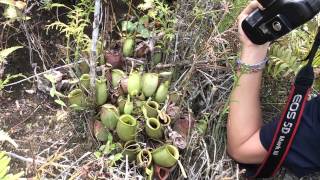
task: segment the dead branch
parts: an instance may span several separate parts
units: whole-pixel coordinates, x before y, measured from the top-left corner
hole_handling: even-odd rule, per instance
[[[94,101],[92,102],[95,102],[95,88],[96,70],[97,51],[97,44],[99,33],[99,28],[101,16],[101,0],[95,0],[94,20],[93,22],[92,41],[91,53],[90,60],[90,64],[89,62],[90,68],[90,75],[91,93],[92,91],[91,97]]]

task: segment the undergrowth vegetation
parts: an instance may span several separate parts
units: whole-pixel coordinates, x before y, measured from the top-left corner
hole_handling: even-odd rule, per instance
[[[271,47],[270,51],[270,55],[271,61],[268,67],[268,71],[274,78],[285,77],[295,75],[298,71],[304,64],[304,62],[312,45],[313,41],[318,29],[319,21],[317,16],[316,18],[294,31],[287,36],[274,43]],[[313,64],[316,69],[319,65],[319,57],[317,56]]]
[[[226,124],[228,112],[229,94],[237,78],[233,67],[240,48],[237,33],[237,16],[249,1],[245,0],[179,0],[175,1],[149,0],[140,1],[128,0],[79,0],[71,2],[46,0],[35,2],[0,0],[1,8],[5,10],[1,25],[5,33],[1,33],[1,39],[10,39],[10,33],[14,32],[24,37],[23,43],[9,43],[1,43],[0,58],[0,99],[2,94],[10,94],[10,88],[23,82],[33,84],[31,89],[23,90],[32,95],[39,92],[56,104],[48,106],[56,115],[55,120],[49,120],[44,131],[52,133],[56,129],[56,136],[63,134],[63,124],[69,123],[75,133],[62,140],[57,140],[52,144],[37,148],[42,150],[37,154],[24,154],[33,158],[26,158],[13,153],[17,151],[2,141],[0,147],[0,177],[18,177],[24,175],[20,173],[14,176],[8,175],[10,156],[19,162],[33,163],[32,169],[23,174],[27,177],[41,179],[53,178],[60,179],[149,179],[157,178],[170,179],[239,179],[243,173],[235,162],[230,159],[226,153]],[[287,92],[286,85],[303,65],[303,61],[312,43],[319,21],[315,19],[278,41],[273,43],[270,49],[270,60],[265,76],[266,81],[263,93],[263,104],[267,112],[279,110],[284,103],[278,99],[285,97]],[[24,75],[18,73],[11,75],[9,70],[5,71],[6,63],[13,59],[11,55],[18,54],[21,49],[28,49],[28,64],[31,70]],[[4,131],[0,130],[0,141],[4,140],[15,143]],[[317,69],[320,65],[320,55],[313,64]],[[277,82],[283,84],[283,89],[274,90]],[[7,130],[14,135],[18,135],[13,127]],[[31,115],[17,125],[23,124],[34,116]],[[83,137],[76,140],[71,138],[78,135]],[[86,148],[78,150],[79,144]],[[21,78],[14,82],[9,82],[17,78]],[[42,115],[39,121],[45,121]],[[20,172],[19,168],[11,172]]]

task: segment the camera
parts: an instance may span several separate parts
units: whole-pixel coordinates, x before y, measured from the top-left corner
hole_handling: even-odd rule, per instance
[[[270,41],[273,41],[285,35],[294,29],[305,23],[314,17],[320,10],[320,0],[258,0],[261,5],[266,9],[262,10],[256,10],[247,17],[242,23],[242,27],[245,33],[250,40],[254,43],[260,45]]]

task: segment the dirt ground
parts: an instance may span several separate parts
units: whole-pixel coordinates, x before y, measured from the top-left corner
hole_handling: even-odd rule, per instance
[[[82,156],[89,152],[93,152],[97,149],[98,145],[92,136],[92,132],[88,127],[89,121],[84,114],[78,114],[67,109],[63,109],[52,101],[55,100],[49,96],[49,93],[44,93],[38,90],[36,86],[35,80],[32,80],[5,88],[2,94],[0,92],[0,128],[9,134],[19,146],[16,150],[13,146],[6,142],[0,146],[0,151],[4,150],[8,152],[14,153],[12,157],[11,172],[14,173],[24,171],[27,178],[44,175],[44,173],[46,178],[51,177],[56,177],[62,172],[52,169],[53,162],[58,162],[62,165],[72,165],[76,162],[80,161]],[[54,17],[54,14],[43,14],[36,12],[38,16],[32,16],[37,24],[31,24],[30,28],[39,35],[41,45],[48,51],[48,57],[52,58],[51,64],[45,64],[50,68],[56,67],[60,64],[58,60],[61,52],[59,49],[63,43],[62,35],[56,34],[46,34],[44,25],[51,21],[46,17]],[[271,90],[263,93],[263,107],[268,113],[265,114],[266,119],[272,119],[276,113],[280,112],[286,96],[286,87],[280,91],[277,88],[279,83],[290,85],[289,81],[284,83],[279,81],[272,84],[265,83],[264,86]],[[29,57],[29,50],[25,48],[17,51],[14,55],[9,57],[5,73],[8,74],[14,74],[21,73],[28,77],[34,74]],[[6,42],[0,40],[2,47],[5,43],[8,47],[21,43],[28,47],[28,42],[23,33],[21,32],[12,36],[7,31],[6,38]],[[217,160],[208,166],[212,172],[216,171],[221,174],[233,164],[229,158],[223,155],[222,159]],[[227,97],[227,93],[221,93],[221,94],[206,98],[212,104],[217,105],[212,111],[220,111],[223,104],[224,100],[213,100]],[[229,42],[230,48],[234,53],[239,49],[238,44],[236,34],[232,33],[228,33],[223,37]],[[223,76],[216,72],[207,71],[218,77],[215,83],[222,88],[228,90],[232,81],[223,82],[228,75]],[[34,51],[33,56],[33,62],[42,68],[43,62]],[[195,98],[192,109],[203,109],[199,100]],[[283,101],[279,102],[279,99],[270,99],[270,94],[278,93],[280,97],[284,96]],[[194,172],[197,174],[198,170],[195,164],[191,162],[188,170],[195,168]],[[123,9],[119,8],[116,14],[121,14]],[[230,167],[230,171],[224,174],[232,174],[232,170]],[[207,156],[198,155],[204,160]],[[193,153],[191,149],[190,152],[185,152],[186,155]],[[295,179],[289,176],[284,179]],[[194,160],[191,155],[189,162]],[[38,73],[43,71],[43,69],[39,69]],[[217,145],[224,147],[222,143]],[[208,150],[205,145],[203,149]],[[185,39],[192,43],[192,40]],[[222,175],[219,177],[228,177]]]
[[[96,147],[83,118],[74,118],[79,116],[71,113],[67,109],[63,110],[53,102],[53,100],[48,94],[37,90],[36,86],[35,79],[30,79],[33,81],[28,81],[7,87],[0,93],[0,126],[2,130],[9,133],[10,137],[14,139],[19,146],[16,150],[10,143],[3,143],[0,150],[11,151],[20,157],[12,158],[11,172],[16,173],[20,171],[24,171],[27,177],[33,177],[42,163],[32,162],[34,160],[45,161],[50,157],[56,153],[61,153],[68,149],[67,156],[70,162],[77,159],[85,153],[89,151],[93,151]],[[47,20],[48,15],[39,14],[33,18],[39,24],[31,24],[31,28],[34,28],[34,32],[40,33],[41,37],[41,45],[48,51],[48,55],[53,59],[58,57],[58,47],[62,40],[57,34],[45,35],[45,31],[44,26]],[[28,48],[18,49],[13,55],[8,57],[5,69],[5,74],[16,74],[21,73],[27,77],[33,75],[33,69],[29,60],[29,52]],[[16,32],[15,36],[10,36],[10,29],[8,26],[2,37],[6,37],[6,41],[1,41],[1,46],[15,46],[18,42],[26,47],[28,42],[22,31]],[[34,51],[33,54],[33,62],[40,66],[44,63]],[[52,67],[56,66],[57,61],[52,61]],[[1,30],[4,25],[0,25]],[[38,71],[42,71],[41,67]]]
[[[85,117],[85,113],[79,114],[66,108],[62,109],[58,104],[54,103],[54,99],[49,96],[49,93],[45,93],[38,90],[36,79],[30,79],[32,80],[7,87],[0,93],[0,128],[9,134],[12,139],[20,146],[16,149],[7,142],[1,144],[0,150],[13,153],[14,158],[11,158],[11,173],[25,172],[24,177],[34,177],[36,176],[49,177],[60,173],[49,167],[51,160],[61,164],[72,165],[80,160],[79,158],[88,152],[93,152],[97,149],[98,145],[92,135],[91,129],[89,127],[90,121]],[[7,63],[5,67],[5,74],[16,74],[21,73],[27,77],[34,75],[34,67],[38,67],[37,73],[44,71],[46,68],[50,69],[58,66],[62,64],[60,60],[65,50],[59,48],[63,47],[65,41],[64,36],[54,31],[46,32],[45,25],[52,23],[58,15],[61,22],[66,21],[66,13],[59,10],[49,11],[38,11],[37,8],[32,8],[32,20],[27,22],[27,28],[23,29],[23,24],[15,23],[10,25],[0,24],[1,35],[0,38],[0,48],[15,46],[20,43],[24,48],[18,50],[7,58]],[[127,9],[122,2],[112,1],[114,4],[118,4],[121,8],[115,8],[115,15],[123,14]],[[30,42],[28,42],[27,36],[36,41],[40,45],[38,49],[32,49],[32,55],[30,58]],[[73,2],[68,3],[63,0],[63,3],[70,6]],[[45,51],[39,53],[42,47]],[[0,7],[0,12],[4,10]],[[5,19],[0,18],[0,22]],[[28,29],[30,34],[26,34]],[[39,54],[45,56],[41,58]]]
[[[25,85],[22,84],[10,89],[0,97],[0,128],[9,133],[19,146],[18,149],[14,149],[10,144],[4,144],[4,148],[6,151],[13,150],[16,154],[26,158],[32,158],[40,160],[45,160],[55,153],[62,152],[68,148],[70,154],[66,155],[71,159],[77,159],[85,153],[94,149],[94,142],[87,137],[88,132],[84,121],[80,119],[72,118],[73,115],[55,105],[49,96],[40,92],[29,94],[26,91],[31,84]],[[13,159],[13,165],[11,169],[15,172],[23,171],[27,172],[27,176],[33,176],[39,166],[35,166],[35,163],[26,162],[20,159]]]

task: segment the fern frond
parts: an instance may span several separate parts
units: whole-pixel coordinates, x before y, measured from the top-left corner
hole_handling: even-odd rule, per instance
[[[301,67],[301,62],[297,61],[300,59],[297,56],[293,55],[292,50],[283,46],[281,48],[280,45],[275,45],[271,48],[270,53],[270,60],[269,64],[268,71],[274,78],[285,77],[289,76],[290,75],[296,74]]]
[[[0,129],[0,142],[3,141],[8,141],[10,143],[16,148],[18,147],[18,144],[8,135],[9,134]]]
[[[25,173],[23,172],[19,172],[19,173],[14,175],[12,174],[8,174],[8,172],[10,169],[10,168],[9,164],[11,159],[7,156],[6,156],[5,152],[2,152],[1,150],[0,155],[0,179],[3,180],[17,180]]]
[[[0,51],[0,63],[5,60],[7,56],[18,49],[23,48],[23,46],[15,46],[13,47],[9,47],[11,48],[4,49]]]

